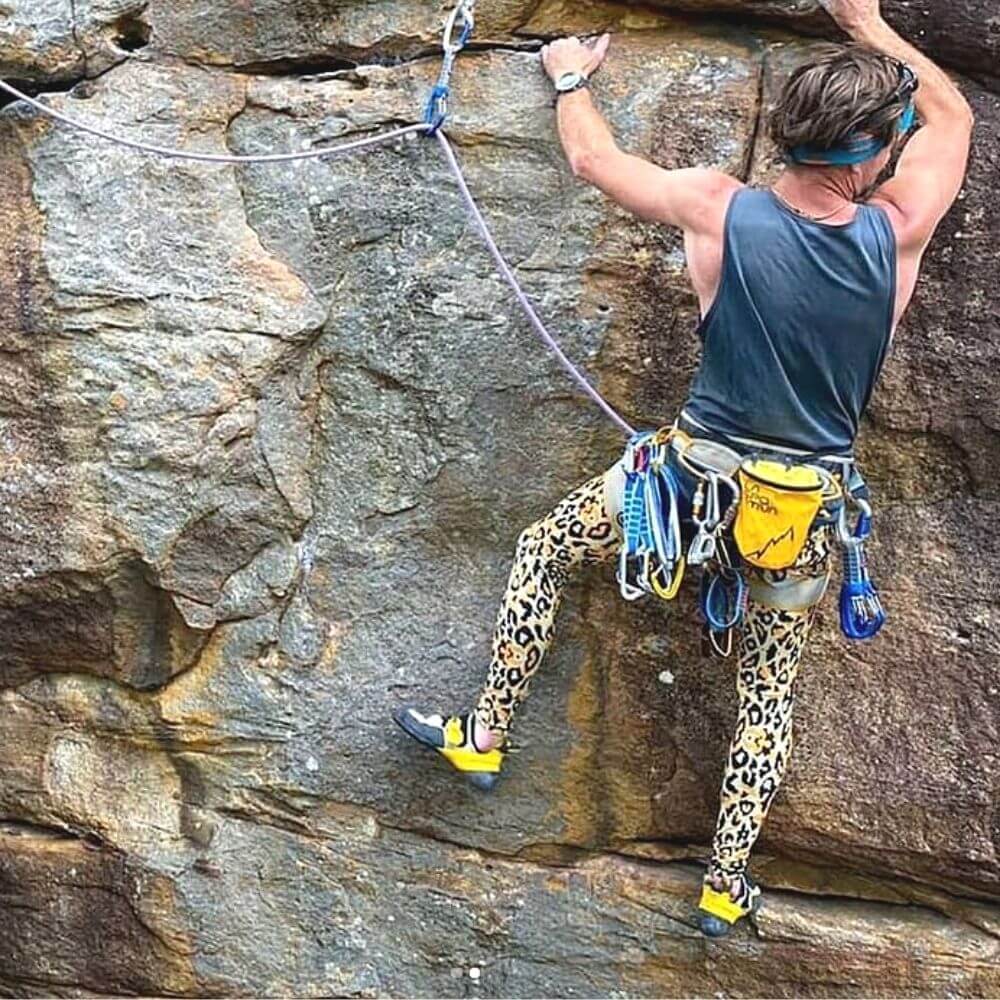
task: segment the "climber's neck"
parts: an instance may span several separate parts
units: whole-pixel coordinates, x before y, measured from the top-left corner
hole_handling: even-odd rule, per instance
[[[850,222],[857,213],[857,202],[863,198],[858,186],[859,177],[856,172],[839,168],[824,168],[820,167],[794,168],[787,169],[773,186],[774,193],[791,209],[802,216],[835,224]]]

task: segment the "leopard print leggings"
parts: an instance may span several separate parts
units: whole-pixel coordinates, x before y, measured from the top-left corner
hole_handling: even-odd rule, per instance
[[[794,683],[811,622],[812,609],[793,611],[771,609],[752,599],[740,638],[738,675],[739,714],[722,785],[720,811],[707,878],[723,879],[747,910],[753,890],[745,874],[750,854],[785,771],[791,748]],[[571,493],[546,517],[526,529],[519,538],[513,567],[494,633],[492,655],[487,681],[476,707],[476,719],[483,727],[506,735],[517,707],[524,698],[551,642],[556,614],[570,574],[581,566],[606,562],[618,555],[621,537],[606,505],[606,476],[599,476]],[[828,554],[823,536],[814,536],[793,572],[816,577],[825,574]]]

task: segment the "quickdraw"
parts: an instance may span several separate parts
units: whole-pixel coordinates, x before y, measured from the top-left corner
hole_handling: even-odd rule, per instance
[[[678,488],[674,473],[666,463],[668,443],[657,432],[640,432],[631,438],[622,460],[625,482],[622,502],[623,540],[617,576],[623,599],[634,601],[650,593],[670,601],[676,596],[683,578],[686,563],[682,548]]]
[[[438,80],[429,97],[425,110],[425,122],[428,127],[428,134],[433,134],[439,130],[447,118],[451,78],[458,54],[463,50],[470,39],[475,25],[474,12],[475,0],[461,0],[452,10],[445,22],[442,46],[444,56]],[[460,21],[462,25],[457,40],[453,37]]]
[[[851,640],[866,640],[875,637],[885,624],[887,616],[877,590],[870,578],[867,563],[865,544],[872,530],[872,509],[869,503],[860,497],[848,495],[850,501],[859,511],[859,517],[852,530],[849,523],[846,503],[841,507],[837,527],[838,540],[843,552],[843,581],[840,594],[840,620],[842,631]]]

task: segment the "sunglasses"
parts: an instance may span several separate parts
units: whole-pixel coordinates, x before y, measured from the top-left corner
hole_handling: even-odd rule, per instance
[[[916,113],[912,98],[921,85],[919,79],[910,66],[900,60],[893,60],[897,68],[898,74],[898,83],[887,99],[873,110],[867,112],[850,125],[850,131],[854,130],[863,122],[872,118],[880,112],[896,105],[903,105],[904,111],[899,123],[901,132],[908,132],[914,124],[916,119]]]

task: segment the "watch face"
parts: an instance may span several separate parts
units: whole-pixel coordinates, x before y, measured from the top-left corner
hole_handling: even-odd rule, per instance
[[[561,75],[556,84],[557,91],[564,92],[578,88],[585,79],[581,73],[577,72],[569,72]]]

